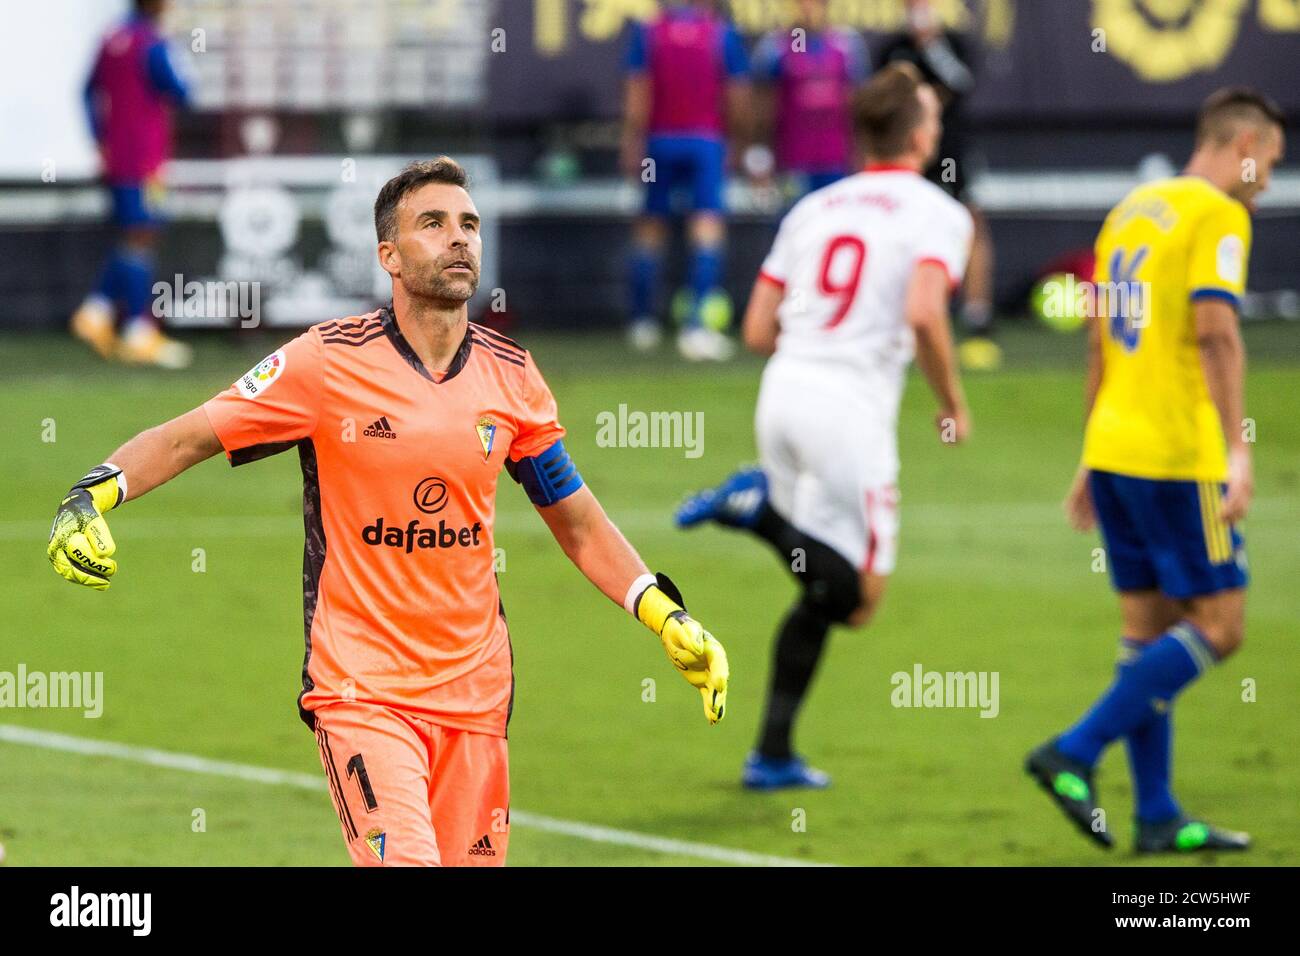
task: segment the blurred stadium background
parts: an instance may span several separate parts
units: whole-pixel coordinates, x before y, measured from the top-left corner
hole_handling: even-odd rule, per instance
[[[1104,578],[1088,571],[1094,541],[1067,533],[1055,507],[1078,457],[1082,342],[1027,319],[1029,288],[1058,260],[1090,245],[1105,211],[1138,181],[1176,171],[1189,153],[1195,108],[1217,86],[1250,82],[1300,116],[1300,1],[1284,0],[934,0],[937,15],[978,50],[966,174],[993,231],[1004,368],[968,382],[978,439],[957,457],[930,446],[927,396],[911,384],[903,411],[903,550],[884,615],[867,633],[835,642],[800,728],[805,749],[837,777],[827,793],[750,797],[736,783],[761,701],[770,633],[790,587],[767,557],[716,530],[683,537],[669,527],[675,501],[754,455],[750,424],[760,362],[750,357],[704,370],[623,349],[623,251],[640,192],[617,174],[622,46],[629,21],[655,12],[655,0],[174,0],[165,25],[196,101],[179,119],[158,277],[259,283],[260,327],[210,313],[172,319],[199,358],[184,374],[105,365],[67,337],[66,325],[114,240],[80,95],[98,41],[129,5],[118,0],[10,4],[0,44],[0,386],[6,412],[0,551],[9,580],[0,599],[0,669],[104,671],[105,712],[93,721],[68,712],[0,709],[0,837],[12,864],[339,864],[347,862],[312,747],[293,706],[301,660],[298,479],[289,455],[236,473],[213,461],[114,517],[123,572],[108,594],[74,593],[44,566],[49,517],[67,485],[133,433],[206,399],[297,327],[373,309],[388,293],[374,256],[372,205],[377,186],[407,160],[448,152],[468,165],[487,228],[477,314],[529,346],[551,382],[585,475],[652,566],[669,567],[731,653],[736,685],[727,723],[706,732],[692,692],[671,684],[655,649],[568,566],[519,492],[504,482],[498,526],[520,691],[511,731],[517,822],[512,863],[590,865],[794,860],[856,864],[1074,864],[1103,860],[1064,828],[1018,770],[1023,750],[1085,703],[1074,689],[1103,684],[1117,621]],[[1254,583],[1247,649],[1196,689],[1180,714],[1178,783],[1190,805],[1256,834],[1259,848],[1236,863],[1298,863],[1296,742],[1300,737],[1293,570],[1300,565],[1300,430],[1294,411],[1300,360],[1300,165],[1288,158],[1258,210],[1250,272],[1248,412],[1259,421],[1258,504],[1249,527]],[[1001,672],[1000,717],[892,709],[888,676],[920,661],[928,668]],[[595,416],[619,406],[705,412],[707,453],[598,447]],[[735,176],[730,183],[726,286],[740,309],[772,235],[782,199]],[[902,0],[831,0],[831,21],[861,32],[873,52],[904,27]],[[721,2],[750,44],[790,15],[781,0]],[[148,748],[304,775],[275,780],[168,765]],[[614,648],[607,673],[576,673],[566,653],[596,632]],[[1122,754],[1109,755],[1102,786],[1114,813],[1130,813]],[[644,678],[664,679],[655,707],[642,702]],[[137,748],[106,756],[87,739]],[[1241,702],[1245,679],[1259,680],[1258,700]]]
[[[196,109],[181,115],[168,210],[174,218],[158,275],[261,281],[267,323],[297,325],[369,309],[377,290],[369,223],[375,188],[406,158],[446,152],[472,162],[477,202],[492,213],[480,299],[505,288],[508,318],[530,328],[614,326],[624,301],[621,250],[640,193],[616,171],[622,52],[629,19],[654,13],[655,0],[357,0],[176,0],[166,21],[176,57],[192,81]],[[997,299],[1004,313],[1022,311],[1030,284],[1055,258],[1090,245],[1102,216],[1139,178],[1165,175],[1185,160],[1195,108],[1210,91],[1228,82],[1254,82],[1293,113],[1300,105],[1294,66],[1300,54],[1300,5],[1292,0],[940,0],[935,12],[976,44],[977,86],[966,108],[973,131],[968,173],[974,197],[990,218],[997,247]],[[60,328],[80,300],[111,240],[105,194],[96,187],[97,159],[79,99],[95,46],[128,5],[124,0],[61,0],[48,5],[16,5],[3,41],[5,127],[25,132],[0,145],[0,280],[6,292],[5,326]],[[1300,223],[1300,177],[1290,163],[1265,196],[1256,226],[1250,315],[1300,318],[1294,250]],[[727,193],[734,216],[726,285],[741,302],[769,242],[778,205],[737,178]],[[874,50],[905,26],[902,0],[843,0],[829,5],[832,22],[861,31]],[[792,9],[780,0],[735,0],[722,4],[749,41],[787,22]]]

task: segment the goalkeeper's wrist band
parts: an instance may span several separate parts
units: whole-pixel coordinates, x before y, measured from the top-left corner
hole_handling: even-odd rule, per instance
[[[666,575],[659,572],[634,600],[631,611],[640,621],[657,635],[661,635],[668,618],[676,614],[685,615],[684,601],[678,588]]]
[[[127,482],[124,472],[110,461],[92,469],[89,473],[73,486],[72,491],[80,489],[85,490],[90,494],[99,513],[105,513],[125,501],[127,494]]]
[[[637,577],[628,588],[623,604],[626,611],[635,617],[637,613],[636,605],[638,601],[647,588],[656,584],[656,577],[648,572]]]
[[[110,462],[106,462],[102,467],[111,470],[115,479],[121,495],[115,505],[119,505],[125,501],[128,495],[128,488],[127,479],[123,470]]]

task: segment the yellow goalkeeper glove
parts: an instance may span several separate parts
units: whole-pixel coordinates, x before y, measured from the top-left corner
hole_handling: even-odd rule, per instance
[[[670,660],[692,686],[700,690],[706,717],[712,725],[723,719],[729,675],[728,661],[724,648],[701,624],[689,616],[684,609],[680,592],[668,577],[661,573],[656,576],[656,582],[648,585],[633,602],[633,612],[641,622],[658,635]]]
[[[94,469],[68,492],[55,515],[46,552],[56,571],[69,581],[99,590],[106,590],[118,566],[112,557],[116,547],[103,515],[124,500],[126,487],[121,470],[109,463]]]

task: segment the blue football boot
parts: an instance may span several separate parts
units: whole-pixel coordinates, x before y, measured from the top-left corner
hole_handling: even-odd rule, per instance
[[[808,766],[801,757],[777,758],[764,757],[757,752],[751,752],[745,762],[742,777],[742,786],[752,790],[772,790],[797,787],[819,789],[828,788],[831,782],[829,775],[822,771]]]
[[[758,467],[736,471],[716,488],[703,490],[689,497],[676,511],[675,520],[679,528],[689,528],[711,520],[730,527],[752,528],[769,496],[766,476]]]

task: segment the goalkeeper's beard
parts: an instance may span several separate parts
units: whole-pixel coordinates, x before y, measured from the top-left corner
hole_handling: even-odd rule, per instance
[[[477,263],[472,263],[472,274],[468,276],[462,275],[449,276],[445,271],[446,265],[439,262],[428,277],[420,277],[415,284],[407,283],[403,276],[403,283],[409,296],[414,299],[429,301],[434,303],[456,305],[468,301],[476,292],[479,281],[479,268]]]

